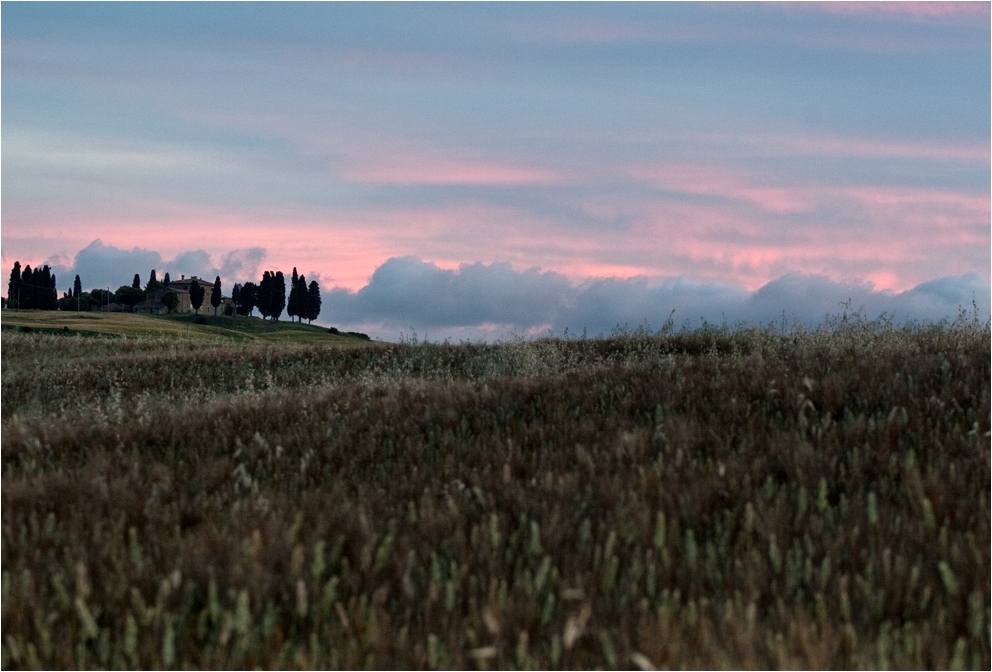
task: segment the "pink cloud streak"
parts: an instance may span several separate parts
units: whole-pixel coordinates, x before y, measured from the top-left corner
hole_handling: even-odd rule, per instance
[[[918,220],[920,216],[931,217],[934,223],[953,226],[976,221],[988,222],[992,198],[988,195],[978,195],[964,192],[927,188],[831,185],[815,184],[807,185],[775,184],[775,178],[740,169],[730,169],[719,166],[686,163],[682,164],[659,164],[636,167],[630,170],[630,176],[681,193],[710,196],[734,200],[753,205],[770,214],[790,214],[811,212],[817,208],[846,201],[858,203],[879,213],[888,212]],[[908,207],[916,208],[913,212],[905,211]]]

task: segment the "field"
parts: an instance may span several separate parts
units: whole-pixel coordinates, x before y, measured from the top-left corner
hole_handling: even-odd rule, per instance
[[[184,314],[165,316],[156,316],[122,313],[72,312],[25,310],[3,310],[3,329],[8,331],[29,332],[59,335],[104,336],[127,336],[132,337],[149,336],[178,337],[189,340],[207,340],[228,339],[234,341],[263,341],[281,343],[331,343],[341,345],[360,345],[359,339],[339,334],[332,334],[325,328],[286,321],[273,322],[255,318]]]
[[[990,668],[990,331],[974,320],[905,328],[853,318],[814,331],[716,328],[578,340],[511,341],[494,345],[404,343],[345,348],[333,343],[287,343],[202,335],[91,337],[5,332],[2,336],[2,668],[707,668]]]

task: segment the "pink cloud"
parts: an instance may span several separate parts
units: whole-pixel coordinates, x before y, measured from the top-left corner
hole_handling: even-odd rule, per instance
[[[664,201],[646,197],[617,205],[641,225],[610,241],[609,252],[600,251],[599,256],[623,257],[625,268],[646,274],[680,275],[735,284],[753,290],[790,271],[817,273],[843,281],[870,279],[883,289],[904,290],[935,276],[970,272],[989,265],[989,214],[992,204],[988,195],[930,188],[830,185],[813,183],[793,184],[782,178],[753,171],[700,164],[667,164],[639,166],[631,171],[638,179],[676,193]],[[575,260],[570,267],[596,269],[595,253],[570,240]],[[678,194],[713,197],[705,200],[679,198]],[[598,202],[595,207],[600,214],[609,208]]]
[[[633,168],[630,172],[632,177],[649,180],[661,187],[688,194],[713,196],[737,200],[753,204],[770,213],[783,214],[809,211],[811,205],[800,190],[783,187],[756,184],[757,180],[738,171],[710,165],[684,164],[658,164]]]
[[[775,177],[742,169],[731,169],[720,166],[689,164],[659,164],[636,167],[630,170],[631,176],[670,190],[687,194],[711,196],[754,205],[767,213],[781,215],[813,212],[817,208],[845,202],[857,203],[872,210],[876,215],[896,216],[903,224],[921,219],[950,227],[965,225],[974,221],[988,222],[992,199],[986,194],[980,195],[957,191],[925,188],[829,185],[821,184],[792,184]]]
[[[703,185],[715,195],[725,188],[735,197],[708,202],[625,198],[621,203],[600,202],[591,197],[583,208],[603,221],[621,211],[628,219],[621,229],[568,227],[521,210],[477,205],[388,212],[377,222],[386,229],[392,255],[415,254],[451,269],[464,261],[508,261],[521,268],[539,267],[560,272],[572,278],[688,275],[701,281],[719,281],[753,290],[789,271],[820,273],[841,281],[871,279],[881,288],[903,290],[936,276],[964,273],[989,265],[989,198],[950,191],[813,185],[801,188],[773,185],[752,187],[746,175],[720,170],[711,178],[700,168],[682,173],[681,186],[701,192]],[[817,217],[816,208],[839,209],[836,219]],[[787,217],[797,214],[810,222],[801,226]],[[739,207],[742,200],[763,209],[751,211]]]

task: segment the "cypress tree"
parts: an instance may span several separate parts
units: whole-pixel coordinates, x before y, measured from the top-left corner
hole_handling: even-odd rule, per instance
[[[155,269],[152,269],[150,275],[148,283],[149,287],[157,282],[156,272]]]
[[[300,314],[299,290],[299,278],[296,267],[294,267],[291,282],[287,310],[291,322],[292,318]]]
[[[299,322],[302,323],[302,320],[307,316],[309,300],[306,281],[303,274],[299,278],[295,288],[297,293],[297,313]]]
[[[19,304],[21,308],[27,309],[31,309],[35,308],[35,298],[34,273],[30,265],[25,265],[21,276]]]
[[[221,302],[222,297],[221,282],[219,276],[217,276],[212,291],[210,300],[211,304],[214,308],[214,314],[217,315],[217,309]]]
[[[168,285],[171,283],[170,275],[167,271],[163,279],[163,284]]]
[[[9,281],[7,299],[8,297],[8,306],[15,308],[19,308],[19,295],[22,283],[22,276],[20,262],[16,260],[12,269]]]
[[[205,291],[195,277],[191,278],[189,293],[191,304],[194,308],[196,314],[198,315],[198,310],[202,305],[205,294]]]
[[[269,271],[265,271],[257,289],[256,304],[263,319],[267,318],[271,313],[271,302],[270,298],[272,289],[272,277]]]
[[[132,287],[137,288],[135,289],[140,289],[140,278],[139,274],[136,273],[133,278]]]
[[[272,304],[272,311],[273,319],[277,320],[284,310],[286,303],[286,286],[284,277],[281,271],[277,271],[273,279]]]
[[[258,286],[254,283],[248,282],[241,286],[236,303],[239,314],[246,316],[251,314],[256,304],[258,290]]]
[[[58,296],[56,282],[57,282],[56,275],[50,271],[49,267],[46,265],[44,268],[44,274],[46,279],[45,304],[45,310],[57,310]]]
[[[77,274],[75,277],[73,288],[73,294],[78,298],[82,293],[80,276]]]
[[[311,281],[308,290],[307,312],[308,324],[319,316],[321,308],[321,298],[317,281]]]

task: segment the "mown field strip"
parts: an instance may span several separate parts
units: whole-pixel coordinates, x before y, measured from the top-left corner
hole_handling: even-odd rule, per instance
[[[203,342],[224,340],[245,341],[260,341],[297,344],[333,344],[343,346],[372,345],[367,341],[331,333],[324,328],[285,321],[279,322],[264,321],[258,318],[213,316],[209,315],[154,316],[128,313],[71,312],[61,311],[15,310],[3,310],[0,320],[5,330],[32,330],[46,334],[65,335],[79,334],[136,337],[168,337]]]

